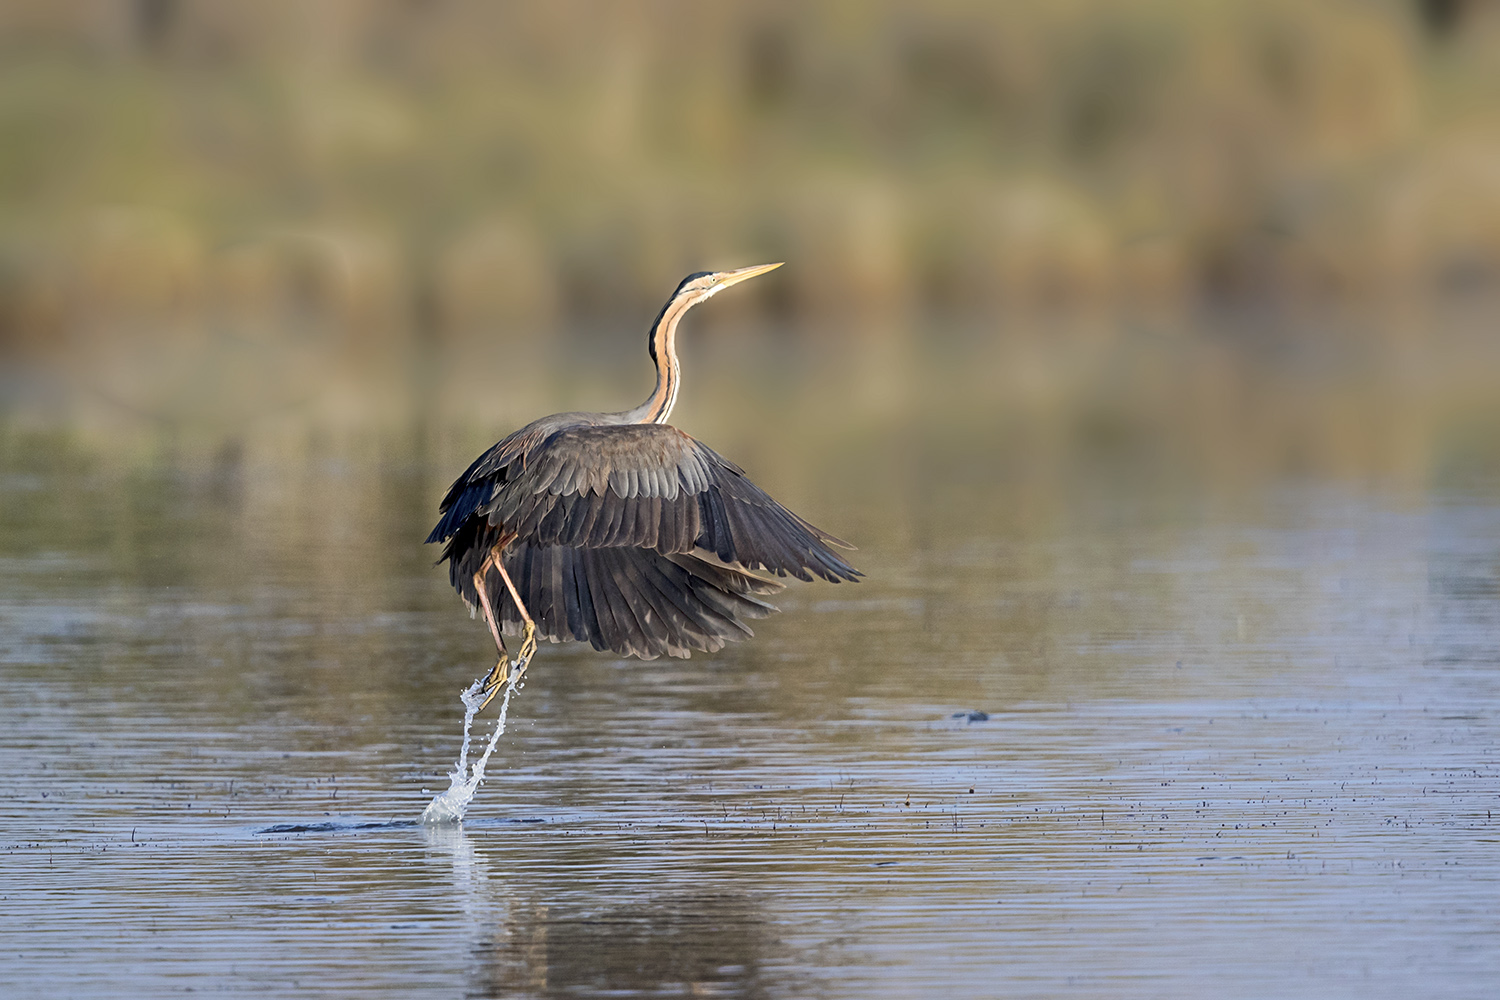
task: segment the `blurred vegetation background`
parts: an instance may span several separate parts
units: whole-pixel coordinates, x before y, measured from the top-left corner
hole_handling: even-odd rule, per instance
[[[879,434],[919,405],[941,408],[955,393],[1000,398],[1041,420],[1066,410],[1070,438],[1104,444],[1177,426],[1210,463],[1346,468],[1374,474],[1427,469],[1433,407],[1481,427],[1494,384],[1488,294],[1500,286],[1500,5],[1489,0],[1062,0],[1045,4],[959,0],[485,3],[472,0],[7,0],[0,12],[0,414],[7,428],[66,425],[109,437],[128,427],[232,454],[359,428],[387,428],[456,456],[539,411],[632,405],[649,382],[640,337],[661,299],[688,270],[785,259],[791,266],[693,322],[730,371],[711,390],[729,394],[748,370],[813,414]],[[783,331],[778,361],[713,333],[749,325]],[[1267,395],[1249,387],[1289,344],[1296,374]],[[1312,333],[1357,345],[1320,379]],[[952,377],[920,374],[943,342]],[[730,435],[735,421],[701,409],[700,420]]]

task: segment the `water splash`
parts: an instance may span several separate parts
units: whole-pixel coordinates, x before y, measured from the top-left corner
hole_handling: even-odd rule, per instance
[[[420,821],[428,825],[452,825],[461,823],[469,804],[483,780],[486,766],[505,727],[509,703],[521,678],[521,673],[513,670],[504,692],[498,719],[482,755],[470,765],[468,759],[471,742],[471,724],[483,701],[480,696],[483,680],[477,680],[461,693],[460,698],[466,709],[459,757],[453,770],[449,773],[450,787],[435,797],[424,810]]]

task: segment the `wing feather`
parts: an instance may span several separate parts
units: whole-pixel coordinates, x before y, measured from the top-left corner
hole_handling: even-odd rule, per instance
[[[768,582],[746,583],[752,570],[804,579],[855,580],[860,574],[833,549],[850,546],[786,509],[754,484],[739,467],[670,425],[616,425],[597,415],[572,414],[539,420],[481,455],[447,492],[440,508],[441,517],[428,541],[444,541],[453,585],[474,604],[472,575],[491,546],[508,539],[507,569],[518,551],[554,550],[541,561],[525,564],[525,591],[551,597],[544,612],[527,604],[545,617],[547,637],[585,639],[597,647],[645,655],[682,653],[742,632],[741,617],[755,615]],[[504,614],[507,629],[519,619],[512,609]]]
[[[694,600],[690,587],[684,588],[683,584],[686,578],[680,567],[658,560],[640,560],[638,566],[644,586],[649,586],[655,596],[653,603],[659,608],[676,635],[700,648],[715,650],[722,647],[723,642],[733,634],[728,629],[729,624],[748,633],[748,628],[736,620],[725,623],[722,616],[716,616],[699,600]],[[685,650],[679,653],[668,650],[674,655],[686,655]],[[668,576],[668,570],[674,571],[674,576]]]
[[[654,588],[649,585],[632,560],[619,558],[618,551],[610,553],[616,557],[617,583],[633,614],[645,639],[643,647],[634,651],[643,658],[655,651],[668,651],[674,644],[665,619],[655,600]]]
[[[584,641],[599,649],[650,660],[662,655],[686,657],[694,650],[716,651],[729,641],[752,635],[746,619],[764,617],[776,609],[760,598],[781,588],[779,584],[688,554],[663,554],[651,550],[626,548],[577,549],[558,546],[538,546],[517,542],[506,548],[505,566],[538,626],[539,636],[555,642]],[[497,574],[491,569],[485,581],[506,635],[518,635],[522,621]]]
[[[582,558],[584,550],[559,549],[567,554],[564,585],[569,591],[568,601],[569,611],[569,636],[560,637],[564,640],[569,637],[588,642],[596,649],[606,648],[602,641],[596,613],[589,592],[586,577],[578,565]]]
[[[603,637],[607,648],[623,651],[628,656],[633,646],[630,634],[633,624],[632,617],[628,617],[614,585],[609,563],[611,552],[608,548],[585,551],[589,583],[596,607],[601,610],[600,621]]]
[[[620,556],[622,549],[615,548],[601,552],[601,558],[608,576],[608,591],[615,610],[615,618],[624,630],[622,647],[626,655],[633,655],[651,659],[655,645],[648,633],[648,624],[635,600],[634,588],[630,586]]]

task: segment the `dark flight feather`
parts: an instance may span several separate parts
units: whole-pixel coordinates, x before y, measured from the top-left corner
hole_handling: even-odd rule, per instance
[[[482,454],[448,490],[428,542],[446,542],[442,558],[450,562],[450,581],[472,608],[479,603],[472,578],[492,547],[505,539],[504,564],[545,639],[587,641],[596,648],[649,659],[662,655],[687,656],[691,650],[714,650],[751,633],[742,619],[762,617],[776,609],[760,599],[782,585],[752,575],[757,570],[806,580],[853,581],[861,575],[832,549],[850,546],[795,515],[757,487],[740,468],[677,429],[665,424],[623,424],[601,414],[561,414],[532,423]],[[521,618],[494,569],[484,583],[506,634],[518,634]]]

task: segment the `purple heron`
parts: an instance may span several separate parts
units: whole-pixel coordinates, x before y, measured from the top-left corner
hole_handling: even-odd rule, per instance
[[[648,349],[657,371],[654,391],[643,404],[621,413],[562,413],[541,418],[516,431],[481,455],[450,487],[440,504],[441,517],[426,542],[442,542],[452,584],[474,613],[482,611],[501,657],[484,682],[485,705],[509,678],[511,669],[503,636],[522,636],[514,671],[525,672],[540,637],[553,642],[588,641],[594,648],[649,660],[664,654],[685,657],[752,634],[743,619],[763,617],[777,609],[762,599],[784,585],[755,573],[850,582],[862,575],[832,549],[853,547],[807,522],[761,491],[739,467],[666,422],[681,388],[681,371],[674,338],[686,311],[724,289],[781,265],[770,264],[687,276],[664,305],[649,332]]]

